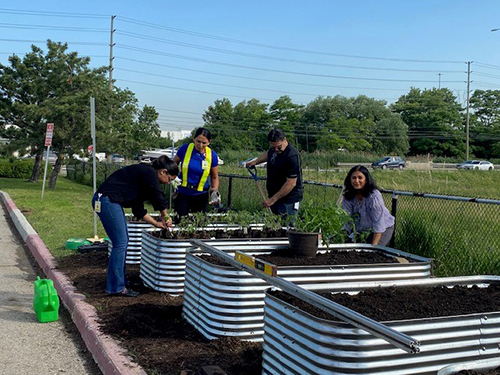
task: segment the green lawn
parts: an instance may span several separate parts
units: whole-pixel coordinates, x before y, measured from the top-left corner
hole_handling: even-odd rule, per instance
[[[56,189],[50,189],[46,186],[43,201],[41,198],[42,182],[33,183],[18,179],[0,178],[0,190],[7,192],[50,250],[55,257],[63,256],[73,252],[64,248],[66,240],[73,237],[87,238],[94,236],[94,225],[93,212],[90,203],[93,193],[91,187],[75,183],[65,178],[58,178]],[[104,237],[105,233],[98,219],[98,236]]]

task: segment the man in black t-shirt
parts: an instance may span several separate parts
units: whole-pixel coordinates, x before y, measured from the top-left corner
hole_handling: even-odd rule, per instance
[[[257,159],[246,164],[247,167],[252,167],[263,162],[267,162],[267,189],[269,198],[262,203],[266,207],[270,207],[274,214],[289,215],[296,215],[303,197],[302,174],[301,160],[298,150],[291,146],[288,142],[282,130],[278,129],[273,129],[268,135],[268,140],[270,144],[270,149],[260,155]]]

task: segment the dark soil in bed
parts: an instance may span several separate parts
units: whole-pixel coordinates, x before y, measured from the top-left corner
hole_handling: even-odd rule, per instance
[[[456,373],[453,375],[500,375],[500,367],[498,367],[498,368],[490,370],[481,371],[469,370],[463,370]]]
[[[486,288],[456,286],[452,288],[442,287],[418,287],[420,286],[398,288],[394,287],[369,289],[354,295],[343,293],[334,294],[326,293],[319,293],[323,296],[373,319],[377,321],[383,321],[413,319],[481,313],[496,312],[500,311],[500,285],[491,285]],[[271,294],[311,314],[324,319],[335,319],[330,315],[311,305],[284,292],[272,290]]]
[[[202,366],[219,365],[227,374],[242,375],[261,374],[262,345],[228,338],[211,341],[207,340],[194,328],[182,318],[182,297],[172,297],[164,293],[160,293],[140,285],[131,288],[141,293],[138,298],[112,297],[105,294],[105,285],[107,261],[107,251],[84,254],[78,254],[58,260],[58,268],[70,278],[78,290],[86,296],[86,301],[94,306],[97,310],[102,331],[116,338],[135,360],[140,365],[149,373],[175,375],[194,375],[201,374]],[[127,272],[130,282],[140,284],[139,266],[127,266]]]
[[[397,259],[378,252],[368,251],[338,251],[334,250],[323,253],[318,253],[314,258],[298,257],[291,256],[288,249],[280,249],[268,255],[259,255],[256,257],[274,265],[281,266],[302,266],[325,265],[369,264],[380,263],[398,263]],[[227,263],[214,256],[208,255],[200,255],[201,258],[212,264],[222,266],[227,266]]]
[[[261,230],[251,229],[247,231],[241,230],[211,230],[209,231],[205,230],[192,233],[164,230],[152,232],[152,235],[158,238],[169,239],[208,239],[213,238],[220,239],[243,238],[283,238],[287,237],[287,231],[284,229],[278,230],[274,230],[267,228]]]

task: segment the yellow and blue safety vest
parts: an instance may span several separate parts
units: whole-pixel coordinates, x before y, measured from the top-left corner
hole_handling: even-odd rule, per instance
[[[181,173],[180,177],[182,182],[178,189],[178,191],[185,194],[194,195],[201,194],[207,191],[210,186],[209,175],[210,177],[210,170],[218,165],[218,155],[207,146],[205,156],[196,150],[194,143],[182,145],[177,154],[177,156],[182,160],[181,169]]]

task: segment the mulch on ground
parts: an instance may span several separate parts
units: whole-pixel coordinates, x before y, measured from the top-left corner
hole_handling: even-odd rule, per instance
[[[184,371],[183,375],[201,375],[201,368],[210,365],[217,365],[228,374],[241,375],[261,374],[262,345],[230,338],[226,338],[210,341],[206,339],[193,327],[182,318],[182,297],[173,297],[167,294],[157,292],[143,286],[140,280],[138,265],[127,266],[127,273],[130,283],[139,285],[131,288],[141,293],[137,298],[111,297],[105,294],[106,269],[108,257],[106,251],[77,254],[58,260],[58,268],[70,278],[79,292],[86,296],[86,301],[95,307],[98,313],[102,331],[118,340],[138,364],[150,373],[176,375]]]

